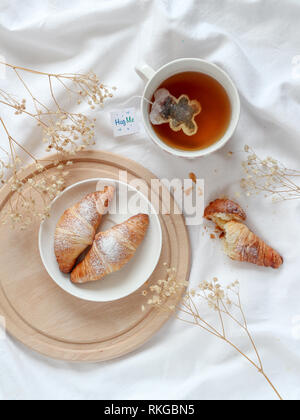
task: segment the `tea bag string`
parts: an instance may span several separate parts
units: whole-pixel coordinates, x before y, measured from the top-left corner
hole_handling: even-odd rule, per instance
[[[117,108],[119,107],[123,107],[127,105],[132,101],[135,99],[138,99],[143,100],[151,105],[153,105],[155,104],[151,101],[142,96],[136,95],[131,97],[125,101],[124,102],[109,106],[108,110],[112,110]]]

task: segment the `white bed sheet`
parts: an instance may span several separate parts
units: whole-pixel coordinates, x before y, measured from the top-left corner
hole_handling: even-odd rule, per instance
[[[154,68],[180,57],[196,57],[208,59],[220,65],[232,76],[240,91],[242,106],[241,120],[234,138],[224,150],[204,159],[192,161],[180,160],[165,154],[152,144],[144,132],[129,137],[113,138],[108,111],[99,114],[97,125],[97,147],[137,160],[161,178],[185,177],[192,171],[206,181],[207,202],[221,194],[234,195],[242,174],[240,163],[243,157],[243,146],[248,143],[263,155],[278,157],[292,168],[299,168],[300,158],[300,84],[293,58],[300,55],[300,3],[296,0],[168,0],[76,0],[70,1],[0,0],[0,53],[8,62],[42,70],[62,72],[95,70],[105,82],[118,87],[118,96],[112,104],[117,105],[128,98],[142,93],[143,83],[134,72],[135,63],[145,60]],[[139,350],[118,360],[90,365],[58,362],[36,354],[10,338],[0,341],[0,399],[274,399],[274,394],[257,372],[223,343],[193,327],[172,319],[158,334]],[[232,262],[223,255],[220,243],[202,235],[203,229],[195,226],[190,229],[193,257],[191,283],[196,286],[200,280],[218,277],[225,281],[239,279],[249,325],[264,361],[266,370],[285,398],[300,399],[300,289],[299,260],[300,238],[300,200],[275,205],[265,199],[241,197],[240,203],[247,208],[251,226],[278,249],[285,256],[285,265],[277,272]],[[42,149],[29,127],[21,124],[13,127],[15,136],[37,153],[42,153]],[[232,334],[239,340],[240,331],[232,328]],[[235,152],[232,158],[227,157],[228,150]]]

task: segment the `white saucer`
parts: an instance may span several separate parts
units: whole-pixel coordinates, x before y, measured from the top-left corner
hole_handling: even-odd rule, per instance
[[[68,188],[58,197],[53,202],[51,208],[51,217],[41,224],[39,235],[39,246],[41,258],[48,273],[58,286],[68,293],[83,300],[98,302],[106,302],[121,299],[131,294],[141,287],[150,277],[158,264],[162,248],[162,231],[159,218],[151,203],[141,192],[121,181],[105,178],[86,180],[75,184]],[[130,262],[118,272],[109,275],[97,282],[80,285],[71,284],[70,275],[63,274],[59,269],[54,252],[54,236],[56,226],[64,211],[78,202],[86,195],[97,190],[98,181],[102,185],[114,185],[116,189],[115,196],[108,214],[104,216],[99,230],[104,231],[115,225],[123,222],[137,213],[149,213],[150,221],[149,228],[143,242]],[[128,209],[128,202],[131,203]],[[117,208],[117,213],[113,210]]]

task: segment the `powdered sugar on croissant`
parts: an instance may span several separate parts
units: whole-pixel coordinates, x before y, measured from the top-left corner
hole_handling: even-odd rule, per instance
[[[223,231],[224,250],[229,257],[234,260],[252,263],[260,266],[271,267],[275,269],[279,268],[283,263],[283,259],[279,254],[279,253],[269,246],[261,239],[257,236],[242,222],[246,220],[246,215],[240,206],[236,203],[227,199],[218,199],[213,202],[206,208],[204,217],[216,223],[219,228]]]
[[[279,268],[283,263],[282,257],[273,249],[251,231],[246,225],[233,221],[225,224],[225,236],[224,245],[226,254],[233,260],[252,263],[258,265],[258,266],[271,267],[275,269]]]
[[[106,232],[100,232],[96,237],[92,248],[85,258],[73,271],[71,275],[71,281],[74,283],[83,283],[96,281],[111,273],[118,271],[133,258],[139,245],[142,243],[148,228],[149,222],[149,216],[145,214],[139,214],[132,217],[123,223],[115,226]]]
[[[98,191],[90,194],[70,209],[66,210],[56,226],[54,248],[56,257],[61,271],[65,273],[70,273],[74,266],[78,257],[88,246],[92,245],[96,232],[99,227],[103,215],[108,211],[109,205],[113,198],[114,194],[114,187],[110,186],[106,186],[102,191]]]

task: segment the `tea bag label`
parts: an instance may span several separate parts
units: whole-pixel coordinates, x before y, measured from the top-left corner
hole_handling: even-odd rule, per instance
[[[136,112],[135,108],[128,108],[121,110],[116,110],[111,113],[111,121],[113,129],[114,136],[116,137],[134,134],[139,131],[139,127],[136,116]]]

